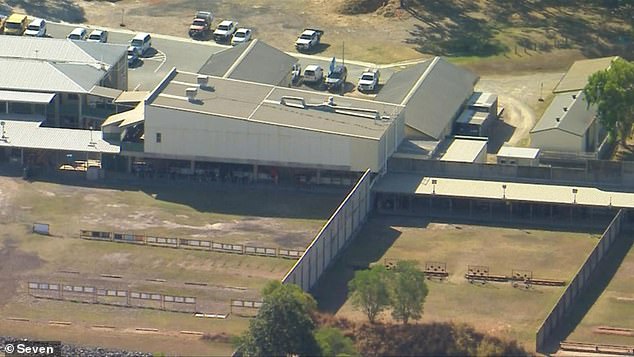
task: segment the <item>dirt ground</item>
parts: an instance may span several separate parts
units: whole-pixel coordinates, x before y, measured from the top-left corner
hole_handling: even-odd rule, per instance
[[[485,332],[518,340],[529,350],[534,349],[535,331],[562,292],[564,288],[535,286],[529,289],[514,288],[508,283],[470,284],[464,277],[468,265],[488,266],[491,274],[510,275],[515,268],[532,272],[533,276],[537,277],[569,281],[597,242],[596,234],[495,227],[427,222],[422,218],[389,217],[379,216],[371,219],[360,234],[360,238],[346,251],[336,270],[336,275],[325,279],[325,290],[318,289],[317,297],[321,308],[349,318],[361,320],[367,319],[345,300],[347,280],[353,276],[355,266],[359,267],[401,259],[415,259],[423,269],[427,262],[445,262],[449,277],[446,282],[428,281],[429,294],[425,301],[423,321],[451,321],[468,323]],[[383,314],[382,319],[389,319],[389,315]]]
[[[144,188],[121,186],[104,188],[64,185],[48,182],[28,182],[19,178],[0,176],[0,331],[0,335],[46,339],[60,339],[72,343],[172,354],[201,355],[225,355],[231,351],[230,337],[240,334],[248,325],[248,320],[235,314],[224,320],[194,318],[191,314],[40,299],[29,295],[26,282],[33,281],[196,297],[196,311],[225,314],[230,312],[230,299],[259,299],[261,289],[267,281],[280,279],[295,264],[293,260],[92,241],[78,239],[80,228],[142,232],[161,236],[194,237],[224,242],[237,242],[276,247],[305,247],[341,200],[340,194],[252,190],[247,187],[204,188],[195,184],[181,185],[153,185],[146,183]],[[31,234],[32,222],[50,223],[51,237]],[[210,341],[182,336],[180,330],[190,330],[223,337]],[[139,332],[129,333],[138,327],[159,329],[159,333],[141,338]],[[72,326],[50,328],[48,321],[69,321]],[[5,320],[9,317],[28,318],[30,323]],[[93,325],[110,325],[116,329],[94,330]],[[207,286],[186,284],[191,282]]]

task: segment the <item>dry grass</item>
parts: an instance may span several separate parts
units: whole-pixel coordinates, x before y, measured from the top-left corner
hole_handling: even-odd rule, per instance
[[[542,230],[487,227],[480,226],[428,223],[420,219],[378,217],[371,220],[364,228],[355,242],[345,254],[340,264],[335,268],[337,277],[327,284],[331,288],[318,292],[323,308],[332,309],[327,303],[337,299],[333,294],[333,287],[343,288],[353,273],[351,265],[382,264],[387,259],[410,259],[418,261],[422,268],[429,261],[445,262],[450,275],[447,282],[429,282],[430,293],[425,302],[423,321],[446,321],[465,322],[473,325],[484,332],[518,340],[529,350],[534,349],[534,335],[537,328],[557,300],[563,289],[550,287],[514,288],[508,283],[470,284],[463,277],[467,270],[467,265],[479,265],[488,266],[492,274],[510,275],[513,269],[531,270],[534,277],[558,279],[569,281],[597,242],[596,236],[586,233],[554,232]],[[348,301],[339,308],[335,306],[338,315],[356,319],[364,319],[363,315],[353,309]],[[346,292],[337,289],[337,293],[345,294]]]

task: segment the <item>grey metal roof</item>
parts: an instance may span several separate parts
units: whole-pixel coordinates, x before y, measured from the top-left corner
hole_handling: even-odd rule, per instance
[[[485,112],[477,110],[470,108],[466,108],[460,115],[456,120],[456,123],[467,124],[477,125],[481,125],[487,120],[489,116],[489,112]]]
[[[84,93],[88,91],[99,82],[103,74],[100,70],[85,64],[57,64],[41,61],[24,60],[0,58],[0,88],[28,91],[41,92],[59,92]]]
[[[575,61],[552,92],[557,93],[582,90],[587,83],[589,76],[599,71],[609,68],[611,64],[617,57],[606,57],[594,59]]]
[[[0,90],[0,101],[13,102],[24,103],[47,104],[52,101],[56,94],[54,93],[42,93],[34,92],[14,91],[10,91]]]
[[[396,118],[401,110],[401,106],[392,104],[347,97],[335,96],[324,93],[277,87],[269,85],[213,77],[209,77],[210,90],[199,89],[196,97],[197,101],[191,102],[186,98],[185,88],[196,87],[197,75],[178,72],[163,85],[157,88],[158,93],[153,93],[148,100],[148,105],[202,113],[212,116],[219,116],[315,131],[327,132],[336,134],[376,139],[380,138],[387,128],[387,123],[354,114],[354,108],[360,108],[364,110],[375,111],[380,115],[388,115],[392,118]],[[327,101],[330,96],[334,97],[334,104],[343,111],[338,112],[325,106],[302,108],[293,107],[281,104],[281,98],[287,96],[300,97],[310,104],[321,104]]]
[[[405,84],[412,83],[411,79],[403,78],[399,76],[391,78],[386,85],[387,88],[394,78],[397,81],[395,85],[402,89],[399,95],[391,99],[402,99],[401,104],[406,106],[405,124],[410,127],[436,140],[440,140],[444,129],[448,127],[457,115],[468,98],[472,95],[474,85],[477,81],[478,77],[471,72],[455,65],[440,57],[436,57],[429,63],[425,62],[418,65],[418,70],[407,74],[412,77],[415,73],[420,73],[423,68],[422,74],[414,81],[407,93],[403,96]],[[377,100],[386,99],[378,95]]]
[[[101,131],[59,128],[45,127],[40,127],[41,122],[33,121],[3,120],[5,123],[5,132],[6,140],[0,140],[0,147],[30,148],[37,149],[89,152],[114,153],[119,153],[119,147],[111,144],[103,140]]]
[[[533,129],[532,128],[531,133],[554,129],[558,129],[582,137],[595,119],[596,112],[592,106],[589,109],[582,90],[577,92],[561,93],[555,96],[553,100]]]
[[[490,93],[478,92],[474,92],[468,101],[467,106],[477,108],[484,108],[488,109],[492,107],[494,103],[498,100],[498,96],[496,94]]]
[[[87,63],[103,62],[109,65],[113,65],[123,56],[127,55],[127,47],[120,45],[87,42],[81,41],[73,41],[66,39],[43,38],[22,36],[0,36],[0,58],[34,59],[47,61],[60,62]]]
[[[429,60],[394,73],[377,94],[376,99],[382,101],[400,104],[414,86],[416,82],[423,74],[428,67],[432,63],[432,59]]]
[[[212,55],[199,71],[200,73],[214,76],[223,77],[273,85],[277,85],[281,83],[286,79],[290,72],[293,64],[297,63],[297,59],[261,41],[256,39],[250,42],[238,45],[233,48]]]

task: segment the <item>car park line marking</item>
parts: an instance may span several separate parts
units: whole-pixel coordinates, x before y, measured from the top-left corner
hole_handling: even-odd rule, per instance
[[[157,50],[159,54],[163,55],[162,56],[162,60],[158,67],[154,70],[154,73],[157,73],[166,62],[167,56],[162,52]]]

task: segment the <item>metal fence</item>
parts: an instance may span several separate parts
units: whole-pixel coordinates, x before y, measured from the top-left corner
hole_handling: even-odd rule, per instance
[[[122,233],[101,231],[80,230],[80,238],[84,239],[124,243],[164,247],[189,249],[238,254],[283,258],[286,259],[298,259],[303,253],[303,251],[284,248],[280,248],[264,247],[216,242],[212,241],[186,238],[170,238],[139,234]]]
[[[196,306],[197,302],[195,297],[168,295],[155,292],[147,292],[113,289],[101,288],[93,286],[73,285],[60,283],[40,282],[28,282],[28,288],[29,294],[35,297],[84,302],[107,305],[143,308],[153,308],[167,311],[186,312],[197,312]]]
[[[569,314],[576,300],[586,288],[592,274],[596,269],[607,254],[611,246],[616,240],[625,224],[624,219],[627,214],[626,210],[621,209],[606,229],[598,243],[570,282],[557,302],[543,322],[536,333],[536,350],[541,352],[553,331],[560,326],[565,317]]]
[[[324,272],[347,245],[351,242],[362,226],[371,210],[371,195],[372,177],[369,169],[367,170],[313,240],[301,257],[283,278],[282,283],[292,283],[298,285],[305,291],[309,291],[319,279]]]

